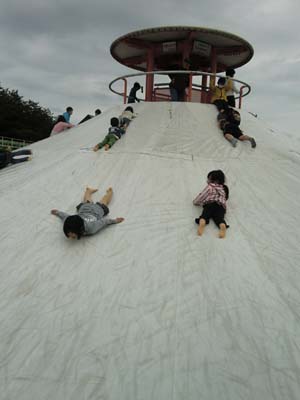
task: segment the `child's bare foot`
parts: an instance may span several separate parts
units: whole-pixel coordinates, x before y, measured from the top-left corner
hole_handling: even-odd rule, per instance
[[[106,194],[100,199],[100,203],[107,205],[109,204],[111,200],[113,195],[113,191],[111,187],[110,187],[106,190]]]
[[[98,189],[94,189],[94,188],[87,187],[86,190],[88,192],[91,194],[92,194],[98,191]]]
[[[223,224],[220,224],[219,238],[225,238],[226,234],[226,225],[222,223]]]
[[[203,233],[206,225],[206,221],[204,219],[200,219],[199,224],[198,231],[197,231],[199,236],[202,236]]]
[[[105,152],[106,151],[109,150],[110,147],[107,143],[104,147]]]

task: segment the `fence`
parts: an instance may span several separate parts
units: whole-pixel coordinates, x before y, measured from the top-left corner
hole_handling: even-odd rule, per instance
[[[28,145],[33,142],[12,138],[1,136],[0,137],[0,147],[6,147],[10,146],[12,150],[14,150]]]
[[[208,84],[200,85],[193,82],[193,78],[198,77],[203,77],[203,81],[207,81],[208,78],[222,77],[222,75],[208,73],[201,71],[189,71],[177,70],[175,71],[172,70],[168,71],[152,71],[125,75],[117,78],[110,82],[109,89],[116,94],[123,97],[124,104],[126,103],[128,96],[127,92],[128,88],[128,78],[129,78],[153,75],[153,81],[155,76],[168,76],[171,74],[189,74],[189,87],[187,88],[186,101],[193,102],[210,103],[210,88]],[[163,83],[153,83],[153,89],[150,96],[152,101],[171,101],[169,86],[169,82]],[[239,93],[236,97],[238,101],[238,108],[241,108],[242,98],[250,94],[251,89],[250,85],[240,80],[232,79],[238,85]],[[123,89],[121,92],[113,89],[114,84],[119,81],[123,81]],[[145,99],[139,99],[143,101]]]

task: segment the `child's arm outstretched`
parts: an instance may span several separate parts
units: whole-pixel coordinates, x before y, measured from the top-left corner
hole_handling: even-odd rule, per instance
[[[195,199],[193,200],[193,204],[197,206],[198,206],[202,205],[205,200],[210,192],[210,188],[208,184],[205,189],[197,195]]]
[[[112,224],[116,224],[120,223],[124,221],[124,218],[122,217],[117,217],[117,218],[110,220],[115,222],[111,222]]]
[[[56,209],[52,209],[51,212],[52,215],[55,215],[61,219],[64,220],[70,215],[66,213],[58,210]]]
[[[111,224],[116,224],[120,223],[124,221],[124,218],[122,217],[117,217],[119,218],[111,219],[107,218],[103,218],[99,220],[91,222],[85,223],[85,233],[88,235],[94,234],[95,233]]]
[[[122,221],[123,223],[124,219],[123,217],[118,217],[114,219],[107,218],[94,222],[95,225],[99,225],[97,226],[101,229],[108,225],[121,223]]]

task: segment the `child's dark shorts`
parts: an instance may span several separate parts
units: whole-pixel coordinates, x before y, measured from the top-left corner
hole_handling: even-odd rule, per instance
[[[217,99],[212,103],[217,107],[218,111],[221,111],[222,109],[226,111],[228,110],[228,104],[226,100],[221,99]]]
[[[76,208],[78,213],[79,211],[82,213],[90,213],[94,215],[98,218],[101,218],[105,216],[109,213],[109,209],[105,204],[98,202],[94,203],[87,201],[89,202],[80,203]]]
[[[224,126],[223,131],[224,135],[226,134],[230,134],[234,137],[238,139],[239,137],[243,135],[243,134],[240,128],[236,125],[231,123],[228,123]]]
[[[124,117],[122,118],[121,118],[120,122],[120,126],[127,125],[129,125],[131,121],[129,118]]]
[[[212,203],[204,204],[202,213],[200,217],[195,219],[195,223],[199,224],[199,219],[205,219],[207,225],[209,222],[210,218],[212,218],[216,225],[219,227],[220,224],[223,223],[228,227],[229,227],[226,223],[224,219],[224,218],[226,211],[223,206],[215,202]]]

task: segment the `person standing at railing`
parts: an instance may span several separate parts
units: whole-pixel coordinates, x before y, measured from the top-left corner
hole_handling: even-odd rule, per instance
[[[234,81],[231,79],[233,78],[235,74],[235,70],[233,69],[227,69],[226,72],[226,79],[227,93],[226,91],[227,101],[229,106],[234,107],[236,106],[235,101],[235,94],[237,94],[240,92],[239,91],[236,86]]]
[[[176,73],[172,74],[169,74],[171,81],[169,85],[170,89],[171,101],[185,101],[185,94],[186,89],[189,85],[189,75],[184,73],[178,74],[180,73]],[[182,70],[184,70],[188,71],[190,65],[188,60],[184,60]],[[180,70],[182,68],[178,65],[174,66],[175,71],[176,69]]]
[[[141,85],[137,82],[136,81],[130,91],[127,104],[128,103],[131,103],[140,102],[140,101],[136,96],[137,91],[141,89]]]

